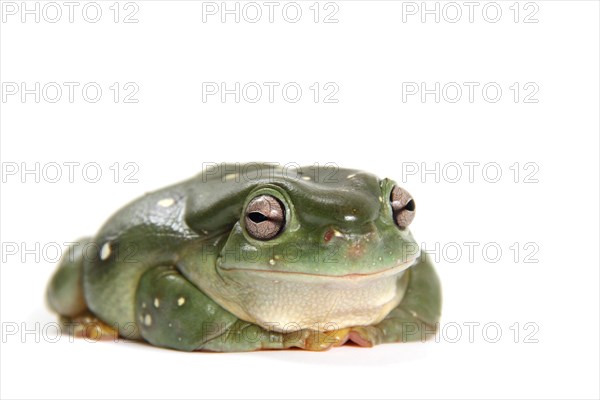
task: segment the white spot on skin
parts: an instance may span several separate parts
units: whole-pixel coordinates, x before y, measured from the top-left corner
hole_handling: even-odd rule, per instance
[[[108,259],[111,253],[111,249],[110,242],[105,242],[100,251],[100,258],[101,260],[105,260]]]
[[[152,323],[152,319],[150,314],[146,314],[146,315],[144,319],[144,323],[146,326],[150,326]]]
[[[333,228],[334,236],[337,237],[343,237],[344,235],[340,232],[334,229]]]
[[[160,302],[158,298],[155,298],[154,300],[154,304],[155,308],[159,308]]]
[[[239,175],[236,173],[232,173],[234,174],[229,174],[225,175],[225,179],[226,181],[233,180],[237,180],[237,179]]]
[[[383,200],[382,196],[379,196],[379,201],[382,202],[383,202]]]
[[[146,308],[146,304],[144,301],[142,304],[142,308]]]
[[[182,341],[182,338],[180,337],[178,337],[178,341]]]
[[[350,179],[356,176],[356,174],[351,174],[347,176],[347,179]]]
[[[166,198],[161,200],[157,203],[157,204],[162,207],[168,207],[172,206],[175,202],[176,201],[172,198]]]
[[[270,265],[275,265],[275,260],[274,259],[270,259],[269,262]]]
[[[302,179],[306,181],[310,181],[311,179],[311,177],[309,176],[302,176]]]
[[[171,327],[172,327],[172,323],[169,323],[168,326]]]
[[[356,217],[352,215],[347,215],[344,217],[345,221],[355,221],[356,219]]]
[[[180,297],[177,301],[178,306],[182,306],[184,305],[186,300],[185,299],[184,297]]]

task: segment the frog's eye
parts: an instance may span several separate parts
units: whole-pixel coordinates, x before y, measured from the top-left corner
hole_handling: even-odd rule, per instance
[[[399,228],[404,229],[409,226],[413,219],[415,214],[415,202],[410,194],[402,188],[398,186],[394,186],[390,195],[390,199],[394,220]]]
[[[245,225],[248,232],[253,238],[261,240],[268,240],[274,238],[283,228],[285,224],[285,209],[279,200],[272,196],[268,195],[261,195],[251,200],[248,204],[245,213]]]

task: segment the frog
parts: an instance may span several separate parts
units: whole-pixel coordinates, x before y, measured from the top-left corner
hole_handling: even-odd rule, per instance
[[[84,237],[74,242],[62,258],[47,287],[46,300],[51,310],[59,315],[63,324],[82,336],[101,338],[113,337],[181,351],[236,352],[260,350],[297,349],[321,351],[347,344],[364,348],[386,343],[425,341],[437,332],[441,313],[441,284],[432,261],[414,239],[409,228],[415,216],[416,204],[409,192],[393,181],[355,168],[284,167],[270,163],[223,163],[208,165],[192,178],[143,195],[114,213],[93,237]]]

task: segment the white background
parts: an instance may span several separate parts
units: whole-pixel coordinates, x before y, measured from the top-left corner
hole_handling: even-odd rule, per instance
[[[468,9],[461,1],[462,19],[452,24],[450,7],[437,24],[432,16],[408,15],[412,5],[391,1],[336,1],[338,23],[324,23],[324,2],[316,24],[311,2],[299,2],[303,12],[299,23],[285,22],[279,5],[270,24],[265,13],[258,23],[221,21],[218,14],[203,21],[203,3],[191,1],[136,1],[138,23],[124,23],[124,4],[116,24],[110,2],[99,2],[103,15],[97,24],[84,21],[79,5],[70,24],[65,5],[61,21],[53,23],[3,12],[0,47],[3,96],[1,107],[1,153],[3,177],[1,199],[2,266],[1,271],[1,395],[6,398],[383,397],[430,398],[597,398],[599,394],[598,152],[599,148],[599,7],[596,1],[520,3],[516,24],[513,1],[497,2],[503,14],[496,24],[484,20],[481,2],[469,23]],[[94,233],[112,212],[140,194],[195,175],[205,162],[254,161],[307,164],[332,162],[342,166],[363,169],[401,181],[417,200],[418,214],[411,228],[418,241],[442,255],[437,263],[444,294],[442,334],[437,342],[383,345],[370,349],[344,347],[321,353],[282,351],[235,354],[181,353],[133,343],[90,343],[65,337],[56,342],[45,328],[57,320],[44,306],[45,286],[55,267],[54,246]],[[257,104],[213,96],[203,103],[203,82],[228,83],[297,82],[304,91],[299,102],[288,103],[277,90],[273,104],[264,96]],[[53,91],[36,103],[33,95],[6,95],[11,82],[33,88],[36,82],[79,82],[72,104],[65,89],[58,103],[47,102]],[[463,87],[463,96],[456,104],[447,101],[456,94],[450,91],[436,103],[433,95],[403,97],[403,82],[425,82],[428,88],[455,82]],[[336,103],[313,102],[313,82],[337,84]],[[82,99],[81,86],[95,81],[104,91],[96,104]],[[62,179],[52,184],[52,165],[78,161],[72,183],[64,166]],[[482,98],[481,87],[490,81],[502,87],[502,97],[495,103]],[[95,174],[82,175],[82,165],[97,162],[103,173],[98,183],[86,182]],[[123,103],[123,85],[129,81],[138,86],[137,103]],[[413,167],[433,169],[438,162],[443,175],[402,175]],[[526,82],[537,86],[536,103],[524,102]],[[126,163],[137,165],[136,183],[125,183]],[[501,248],[502,256],[481,253],[484,244]],[[464,163],[479,163],[471,183]],[[478,82],[471,103],[464,82]],[[118,81],[122,91],[115,104],[110,86]],[[40,174],[21,175],[23,167],[33,169],[39,162]],[[502,175],[494,184],[495,169],[481,170],[487,164],[500,168]],[[478,242],[471,260],[464,242]],[[454,162],[463,166],[461,179],[452,184],[456,171]],[[467,323],[477,323],[471,343]],[[535,10],[536,23],[523,22]],[[519,97],[509,88],[518,81]],[[495,326],[502,334],[494,344]],[[115,180],[114,163],[121,172]]]

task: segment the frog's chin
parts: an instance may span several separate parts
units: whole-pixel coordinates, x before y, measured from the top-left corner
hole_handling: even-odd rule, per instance
[[[324,330],[370,325],[380,322],[403,298],[408,280],[405,270],[415,263],[415,258],[376,272],[366,273],[355,273],[337,276],[267,270],[232,268],[221,268],[219,274],[221,278],[219,283],[213,282],[209,290],[212,297],[225,308],[241,319],[258,324],[266,329],[285,332],[303,329]]]

